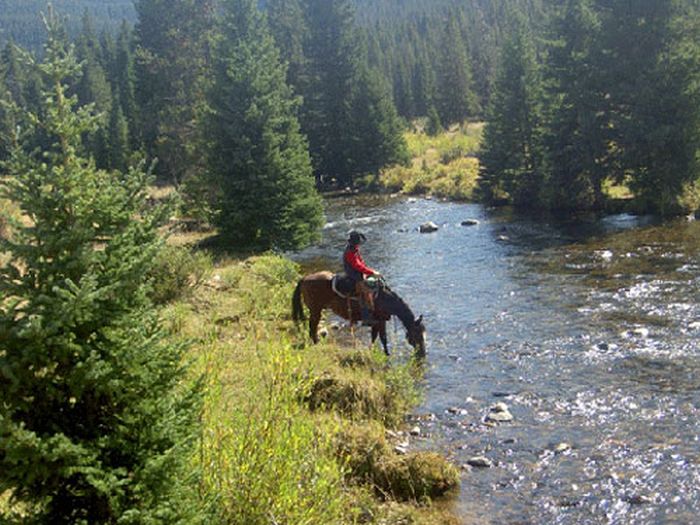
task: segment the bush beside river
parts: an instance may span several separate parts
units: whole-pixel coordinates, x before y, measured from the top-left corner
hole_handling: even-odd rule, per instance
[[[412,195],[429,195],[452,200],[466,201],[474,199],[479,175],[479,162],[477,157],[482,137],[483,123],[472,123],[466,122],[460,126],[455,125],[444,132],[434,136],[428,135],[419,125],[405,135],[412,161],[409,166],[394,166],[381,171],[379,178],[380,186],[391,191],[398,191]]]

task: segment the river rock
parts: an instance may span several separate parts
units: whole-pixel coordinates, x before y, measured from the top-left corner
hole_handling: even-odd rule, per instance
[[[689,324],[689,329],[694,330],[700,330],[700,321],[696,321]]]
[[[639,494],[635,494],[624,498],[624,501],[631,505],[639,505],[648,504],[652,503],[652,499],[647,496]]]
[[[639,336],[643,338],[647,338],[649,335],[649,329],[645,328],[637,328],[633,330],[634,334]]]
[[[560,454],[570,450],[572,448],[570,444],[563,442],[555,446],[554,451],[559,454]]]
[[[435,232],[439,230],[439,228],[434,222],[430,221],[420,225],[419,229],[420,233],[431,233]]]
[[[461,222],[462,227],[463,226],[477,226],[481,223],[478,220],[474,219],[468,219]]]
[[[504,235],[500,235],[497,237],[497,241],[502,242],[506,242],[510,240],[510,239],[508,236]]]
[[[510,412],[507,405],[503,402],[499,402],[492,406],[489,413],[486,417],[487,422],[488,421],[500,423],[505,422],[509,422],[513,421],[514,417]]]
[[[404,441],[399,443],[395,445],[394,450],[395,453],[399,455],[404,455],[408,454],[409,448],[409,443],[408,441]]]
[[[421,429],[419,426],[415,426],[409,431],[410,435],[415,436],[420,436],[421,434]]]
[[[488,458],[484,456],[475,456],[467,459],[467,464],[472,467],[481,468],[489,468],[493,467],[493,462]]]

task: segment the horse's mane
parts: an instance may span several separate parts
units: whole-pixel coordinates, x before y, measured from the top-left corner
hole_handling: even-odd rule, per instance
[[[382,283],[378,295],[377,300],[381,309],[385,310],[387,314],[395,315],[399,318],[406,329],[408,330],[415,320],[415,316],[410,308],[402,298],[392,290],[389,287],[386,283]]]

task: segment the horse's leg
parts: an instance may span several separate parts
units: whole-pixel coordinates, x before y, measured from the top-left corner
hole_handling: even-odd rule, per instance
[[[309,334],[313,342],[316,344],[318,343],[318,326],[320,322],[321,316],[321,310],[310,310],[309,325]]]
[[[388,357],[390,354],[388,347],[387,335],[386,330],[386,321],[380,321],[378,329],[379,335],[385,353]],[[373,332],[374,334],[374,327]]]
[[[371,346],[373,346],[379,334],[379,329],[377,325],[373,323],[371,331]]]

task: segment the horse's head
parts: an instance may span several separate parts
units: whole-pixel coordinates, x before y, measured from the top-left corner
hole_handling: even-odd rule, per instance
[[[423,317],[422,315],[414,321],[407,329],[407,339],[409,343],[414,349],[418,356],[424,356],[426,351],[425,348],[425,337],[426,329],[423,322]]]

